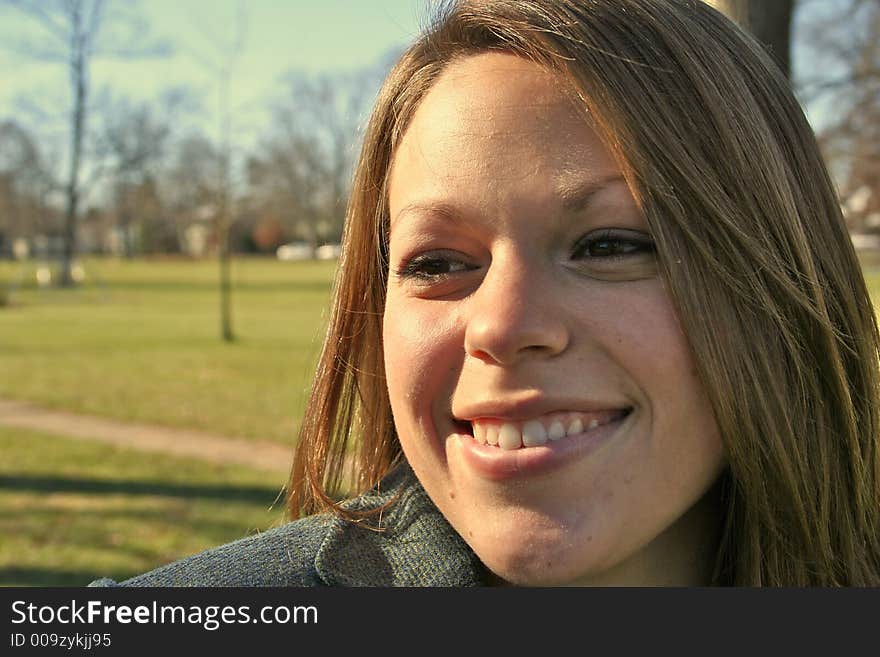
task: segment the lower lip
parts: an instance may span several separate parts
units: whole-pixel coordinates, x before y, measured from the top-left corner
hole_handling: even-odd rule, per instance
[[[497,446],[479,443],[472,435],[454,434],[461,444],[464,463],[479,476],[492,481],[502,481],[542,474],[561,468],[587,456],[609,441],[635,413],[631,412],[626,416],[582,433],[570,436],[538,446],[506,450]]]

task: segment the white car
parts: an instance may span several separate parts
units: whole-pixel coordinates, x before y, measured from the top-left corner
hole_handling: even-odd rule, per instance
[[[316,248],[315,257],[320,260],[330,260],[338,258],[341,253],[341,245],[337,243],[332,244],[326,244]]]
[[[279,246],[276,250],[276,256],[278,260],[285,261],[291,261],[306,260],[313,257],[312,248],[307,242],[293,242]]]

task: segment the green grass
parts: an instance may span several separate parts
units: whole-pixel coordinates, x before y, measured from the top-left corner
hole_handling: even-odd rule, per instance
[[[233,326],[237,340],[231,344],[220,341],[216,263],[211,261],[94,259],[85,262],[86,282],[74,291],[36,287],[34,264],[0,263],[0,289],[9,290],[9,305],[0,308],[0,397],[30,401],[49,407],[136,421],[194,428],[230,435],[289,443],[297,430],[312,371],[319,350],[335,262],[281,262],[265,258],[237,259],[233,264]]]
[[[866,280],[870,294],[874,302],[875,308],[880,308],[880,271],[866,271]]]
[[[223,434],[289,443],[297,431],[314,363],[319,350],[335,262],[281,262],[268,258],[239,259],[233,263],[233,325],[238,340],[231,344],[220,341],[216,263],[212,261],[91,259],[85,262],[86,283],[73,291],[36,287],[36,265],[0,262],[0,290],[9,290],[9,305],[0,308],[0,397],[30,401],[44,406],[116,418],[212,431]],[[866,276],[874,299],[880,299],[880,257],[865,261]]]
[[[257,258],[233,262],[233,323],[237,340],[230,345],[220,340],[216,263],[210,261],[93,259],[85,262],[86,281],[73,291],[36,286],[36,265],[0,262],[0,287],[9,302],[0,308],[0,397],[30,401],[44,406],[105,416],[277,441],[291,446],[318,351],[335,263],[287,263]],[[223,466],[0,427],[0,586],[83,585],[100,576],[123,579],[179,558],[277,524],[284,520],[283,499],[271,508],[286,477],[234,466]]]
[[[88,441],[80,441],[33,432],[0,428],[0,573],[0,586],[82,586],[103,575],[121,580],[173,560],[283,523],[283,499],[276,501],[285,477],[239,467],[208,464],[198,461],[127,450]]]
[[[87,260],[85,284],[74,290],[38,289],[33,265],[0,262],[0,291],[8,291],[8,305],[0,307],[0,397],[27,400],[46,406],[116,418],[203,429],[225,434],[292,442],[319,347],[334,265],[330,263],[282,263],[268,259],[239,259],[233,265],[235,344],[220,341],[215,262]],[[120,580],[209,547],[279,524],[284,519],[283,500],[272,506],[285,478],[236,466],[220,466],[0,426],[0,586],[81,586],[102,575]],[[865,262],[866,277],[874,300],[880,300],[880,263]]]
[[[30,401],[49,407],[130,420],[202,429],[225,434],[289,443],[297,430],[314,362],[317,358],[335,262],[280,262],[265,257],[234,261],[233,324],[238,340],[231,344],[220,341],[216,263],[211,261],[94,259],[85,262],[86,284],[76,290],[36,289],[34,264],[0,263],[0,289],[10,289],[10,305],[0,308],[0,397]],[[880,299],[880,271],[873,260],[866,263],[867,280],[875,299]]]

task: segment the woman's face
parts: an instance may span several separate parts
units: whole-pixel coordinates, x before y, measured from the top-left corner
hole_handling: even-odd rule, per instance
[[[719,433],[689,349],[656,266],[651,234],[615,162],[564,92],[560,80],[537,65],[509,54],[475,55],[450,65],[423,99],[395,154],[389,183],[390,225],[390,273],[383,328],[387,381],[397,433],[408,460],[433,501],[494,574],[512,583],[550,585],[573,583],[701,583],[710,549],[706,540],[718,522],[706,495],[725,463]]]

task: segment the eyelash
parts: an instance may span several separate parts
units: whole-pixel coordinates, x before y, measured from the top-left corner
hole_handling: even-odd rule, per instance
[[[424,281],[436,281],[457,272],[431,272],[427,270],[433,265],[447,266],[453,264],[463,265],[462,270],[470,270],[475,268],[463,262],[459,254],[439,252],[431,252],[412,258],[394,273],[402,279],[414,279]]]
[[[584,260],[603,261],[608,264],[622,259],[654,254],[656,249],[653,240],[648,236],[641,233],[611,229],[606,229],[583,236],[575,245],[571,257],[576,260]],[[477,267],[467,264],[458,252],[437,251],[415,256],[394,272],[401,279],[410,279],[425,282],[438,281],[456,273],[473,270]],[[584,257],[579,254],[604,243],[611,250],[616,252],[601,255],[588,255]],[[461,265],[460,269],[448,271],[450,265]],[[437,269],[447,269],[447,271],[437,271]],[[433,267],[435,271],[429,271]]]
[[[645,234],[626,230],[604,229],[596,233],[591,233],[583,237],[576,243],[571,258],[613,261],[629,257],[644,255],[653,255],[657,250],[651,237]],[[616,252],[601,255],[592,254],[584,258],[578,258],[579,254],[602,243],[606,243],[617,246],[610,249]]]

